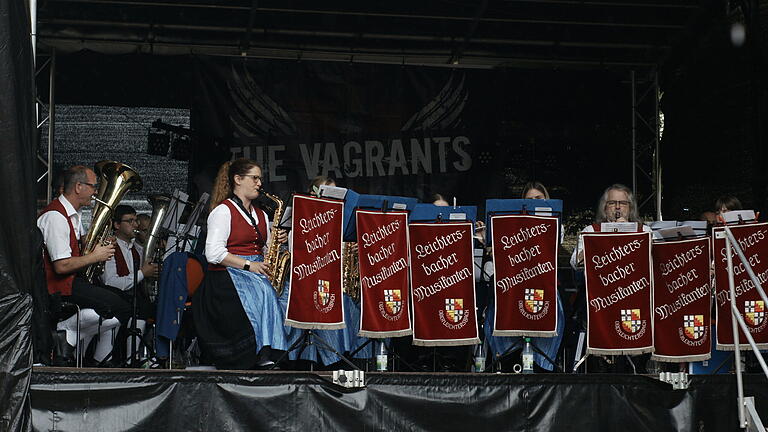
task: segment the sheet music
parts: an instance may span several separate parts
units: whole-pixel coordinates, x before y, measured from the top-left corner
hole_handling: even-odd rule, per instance
[[[601,224],[601,232],[613,232],[628,233],[632,233],[637,231],[637,223],[633,222],[605,222]]]
[[[340,187],[327,185],[321,185],[319,189],[319,196],[324,198],[328,198],[343,199],[345,198],[347,192],[347,188]]]

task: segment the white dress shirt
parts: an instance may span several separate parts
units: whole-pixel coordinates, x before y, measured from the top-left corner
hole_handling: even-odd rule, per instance
[[[37,225],[43,235],[45,246],[50,257],[51,261],[55,261],[72,257],[72,251],[70,245],[70,229],[67,220],[62,214],[57,211],[48,211],[37,218]],[[76,239],[80,240],[83,230],[80,212],[76,211],[71,203],[62,195],[57,198],[62,204],[75,230]]]
[[[230,208],[226,205],[222,203],[217,206],[209,215],[207,221],[207,234],[205,248],[205,256],[208,262],[212,264],[219,264],[229,253],[226,247],[231,227],[231,217]],[[267,233],[267,238],[265,241],[265,248],[269,241],[270,231],[270,225],[266,214],[263,210],[252,208],[251,213],[258,226],[261,217],[266,221]],[[244,211],[240,207],[235,204],[236,209],[250,226],[252,224]]]
[[[135,238],[128,241],[123,240],[118,238],[116,242],[116,247],[119,247],[125,260],[129,273],[125,276],[118,276],[116,261],[114,256],[109,260],[105,262],[104,271],[100,278],[104,284],[125,291],[133,287],[134,277],[133,273],[134,265],[133,257],[130,249],[135,246],[137,253],[138,251],[140,261],[138,267],[142,267],[142,263],[143,248],[135,242]],[[137,276],[137,282],[141,282],[144,278],[143,272],[138,269]]]

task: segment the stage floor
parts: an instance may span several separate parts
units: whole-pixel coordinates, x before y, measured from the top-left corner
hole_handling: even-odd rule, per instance
[[[689,389],[677,390],[653,377],[637,375],[505,374],[411,373],[366,373],[366,387],[357,389],[343,388],[331,382],[331,372],[287,372],[42,368],[34,368],[31,389],[34,429],[42,431],[226,431],[235,430],[308,431],[320,430],[339,431],[537,431],[737,431],[736,380],[734,375],[691,375]],[[757,407],[764,419],[768,418],[768,383],[763,375],[745,375],[745,394],[756,398]]]

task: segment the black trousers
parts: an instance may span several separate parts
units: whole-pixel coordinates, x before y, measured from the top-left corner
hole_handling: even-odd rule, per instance
[[[72,293],[70,296],[63,296],[62,300],[77,304],[82,308],[93,308],[101,317],[106,319],[114,317],[120,321],[122,328],[127,325],[132,313],[132,308],[130,303],[126,301],[117,294],[103,287],[92,285],[82,278],[76,276],[73,282]]]

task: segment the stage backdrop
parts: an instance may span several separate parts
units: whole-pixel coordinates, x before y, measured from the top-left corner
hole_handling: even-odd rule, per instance
[[[459,203],[481,203],[483,199],[518,195],[526,181],[541,180],[560,198],[567,199],[571,208],[580,203],[591,209],[596,191],[604,188],[604,178],[628,179],[623,164],[603,164],[604,158],[631,160],[630,147],[615,144],[629,139],[627,116],[623,114],[630,107],[630,90],[621,82],[627,76],[591,71],[587,73],[500,69],[496,70],[349,63],[196,57],[193,62],[195,94],[192,101],[191,125],[198,137],[192,162],[193,172],[216,171],[205,164],[215,165],[230,157],[247,156],[262,162],[268,188],[286,197],[288,193],[306,191],[309,180],[318,175],[335,176],[338,184],[362,193],[414,196],[424,200],[433,192],[457,198]],[[600,176],[594,179],[583,174],[599,170]],[[578,189],[570,180],[579,177]]]

